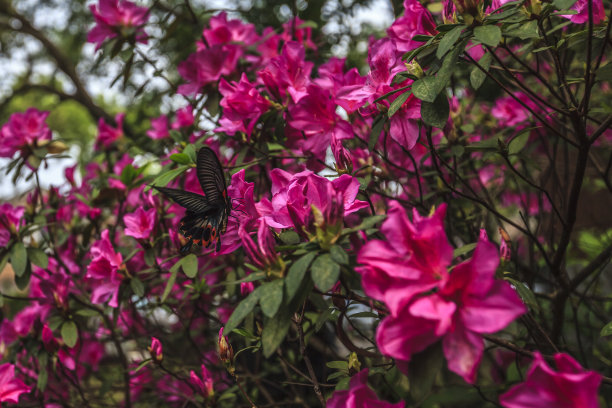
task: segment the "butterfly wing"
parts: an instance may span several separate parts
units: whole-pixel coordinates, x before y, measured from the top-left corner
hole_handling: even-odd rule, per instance
[[[197,160],[197,173],[198,179],[208,201],[212,203],[222,200],[225,201],[226,195],[227,197],[225,176],[220,162],[213,150],[207,147],[203,147],[198,151]]]
[[[181,221],[179,226],[179,230],[185,237],[188,241],[181,249],[182,254],[188,252],[194,244],[197,246],[203,246],[207,248],[216,242],[216,246],[217,252],[220,248],[220,236],[223,231],[220,228],[220,222],[227,218],[225,217],[226,210],[220,201],[215,205],[211,205],[208,211],[201,213],[195,213],[188,211]]]
[[[211,203],[203,196],[190,192],[172,188],[153,186],[151,186],[188,210],[193,213],[205,213],[211,209]]]

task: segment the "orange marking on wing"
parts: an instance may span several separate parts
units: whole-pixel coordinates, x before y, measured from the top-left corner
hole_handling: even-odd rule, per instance
[[[194,243],[197,245],[200,245],[201,241],[200,239],[194,239],[193,242]]]

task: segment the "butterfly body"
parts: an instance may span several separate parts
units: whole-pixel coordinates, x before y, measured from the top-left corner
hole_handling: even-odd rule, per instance
[[[187,210],[179,225],[179,232],[187,238],[187,243],[181,247],[181,253],[186,253],[190,251],[193,245],[209,247],[216,243],[215,249],[219,252],[221,245],[220,237],[226,230],[228,217],[231,211],[231,200],[228,195],[225,177],[220,163],[214,152],[209,147],[203,147],[198,151],[197,160],[197,176],[205,196],[190,192],[172,188],[152,186],[157,190],[173,200]]]

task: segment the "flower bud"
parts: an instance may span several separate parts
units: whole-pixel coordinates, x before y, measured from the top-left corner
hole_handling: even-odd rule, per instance
[[[223,334],[223,327],[220,328],[218,341],[219,351],[219,356],[221,360],[225,364],[228,371],[231,375],[234,375],[235,368],[234,367],[234,354],[232,346],[228,343],[227,339]]]
[[[163,349],[161,343],[157,338],[153,337],[152,336],[152,340],[151,344],[148,349],[151,355],[151,357],[155,362],[160,363],[163,359]]]

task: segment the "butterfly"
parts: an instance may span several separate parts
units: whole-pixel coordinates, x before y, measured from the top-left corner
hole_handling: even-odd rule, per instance
[[[179,250],[183,254],[189,252],[194,244],[208,248],[216,242],[216,251],[220,251],[221,243],[221,236],[226,230],[228,218],[232,209],[231,200],[228,195],[225,176],[220,162],[214,151],[207,147],[202,147],[197,154],[197,176],[205,196],[182,190],[164,187],[151,186],[188,210],[179,225],[179,232],[189,241]]]

